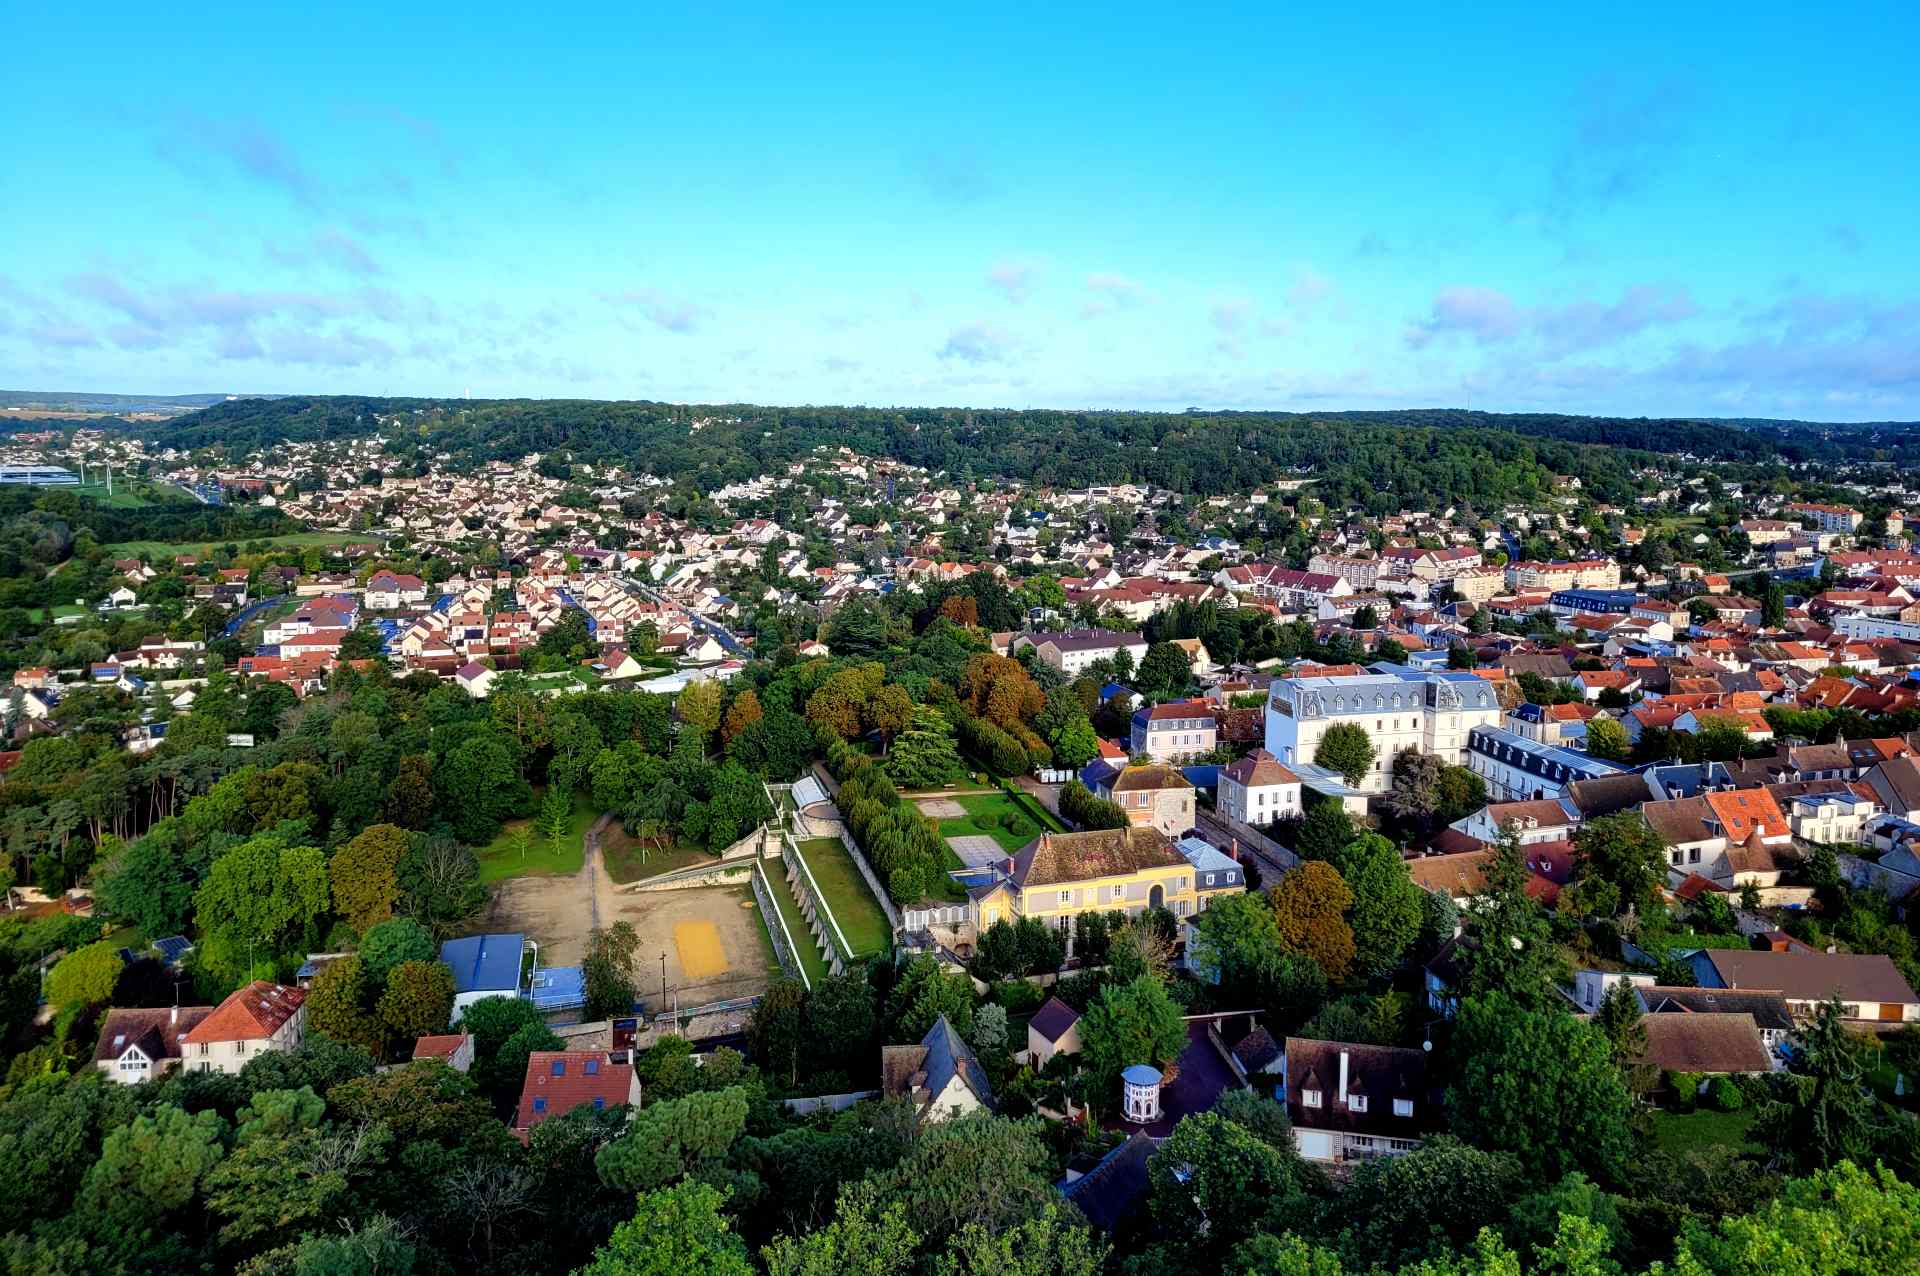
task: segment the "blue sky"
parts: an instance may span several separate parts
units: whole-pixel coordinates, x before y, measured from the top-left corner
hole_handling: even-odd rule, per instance
[[[0,105],[0,388],[147,392],[252,391],[627,397],[796,403],[1313,408],[1402,406],[1865,419],[1920,417],[1920,8],[1910,4],[1692,6],[1344,5],[1326,15],[1272,2],[1240,6],[661,6],[464,8],[447,17],[397,5],[16,8]]]

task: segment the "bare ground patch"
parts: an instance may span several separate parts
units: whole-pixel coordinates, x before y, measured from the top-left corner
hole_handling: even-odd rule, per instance
[[[590,884],[585,873],[562,877],[534,876],[509,879],[495,883],[485,926],[489,932],[522,932],[540,945],[542,966],[577,966],[584,957],[586,941],[593,924]]]
[[[602,912],[607,923],[623,920],[632,924],[640,937],[637,984],[642,1001],[654,1006],[660,1000],[663,956],[668,1000],[677,988],[682,1007],[761,993],[769,981],[771,961],[763,921],[748,886],[704,887],[662,892],[616,893],[602,897]]]
[[[966,817],[967,811],[961,804],[950,798],[921,798],[915,803],[923,815],[936,819],[961,819]]]

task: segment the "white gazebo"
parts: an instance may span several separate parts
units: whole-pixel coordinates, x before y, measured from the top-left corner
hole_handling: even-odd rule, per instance
[[[1161,1119],[1160,1092],[1163,1078],[1160,1071],[1146,1064],[1128,1066],[1122,1073],[1123,1093],[1123,1119],[1128,1123],[1145,1125]]]

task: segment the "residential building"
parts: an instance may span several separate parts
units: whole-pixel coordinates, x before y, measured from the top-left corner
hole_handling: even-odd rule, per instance
[[[1209,703],[1203,698],[1141,707],[1132,715],[1129,751],[1136,756],[1147,756],[1158,762],[1169,762],[1211,751],[1217,744],[1217,723]]]
[[[1427,1134],[1441,1130],[1445,1124],[1439,1097],[1427,1079],[1427,1056],[1422,1050],[1293,1038],[1287,1039],[1284,1084],[1286,1106],[1302,1157],[1319,1162],[1353,1162],[1412,1152]]]
[[[1151,826],[1171,837],[1177,837],[1195,826],[1195,787],[1179,770],[1169,765],[1125,766],[1116,772],[1102,767],[1094,789],[1097,795],[1115,803],[1126,813],[1131,823],[1137,826]]]
[[[1071,939],[1071,920],[1081,913],[1119,911],[1134,915],[1162,906],[1182,918],[1195,917],[1202,907],[1193,867],[1165,833],[1148,825],[1119,829],[1042,834],[1005,863],[993,880],[969,892],[969,920],[976,934],[998,921],[1031,917],[1054,926]]]
[[[1629,1063],[1658,1071],[1658,1075],[1697,1074],[1702,1076],[1764,1074],[1774,1069],[1772,1056],[1753,1015],[1737,1012],[1650,1013],[1642,1016],[1643,1046]]]
[[[156,1009],[109,1009],[103,1022],[94,1058],[96,1068],[117,1083],[130,1085],[158,1078],[178,1067],[184,1056],[185,1036],[216,1009],[210,1006],[173,1007]]]
[[[364,595],[366,607],[373,610],[395,610],[402,607],[424,605],[427,597],[427,586],[421,577],[384,570],[375,573],[368,581]]]
[[[1246,888],[1246,869],[1240,862],[1199,836],[1186,836],[1177,841],[1176,847],[1195,869],[1197,889],[1201,899],[1198,911],[1204,911],[1209,898],[1214,895],[1243,892]]]
[[[307,990],[255,980],[230,995],[181,1037],[183,1066],[189,1070],[237,1073],[252,1059],[263,1053],[297,1050],[304,1038]]]
[[[1850,507],[1829,504],[1807,503],[1793,503],[1785,507],[1785,513],[1810,523],[1820,531],[1849,535],[1857,532],[1865,516],[1859,511]]]
[[[512,1130],[523,1141],[534,1126],[587,1105],[598,1111],[626,1106],[637,1110],[641,1102],[641,1084],[631,1063],[615,1062],[610,1052],[595,1050],[531,1051]]]
[[[1122,651],[1126,652],[1136,668],[1146,653],[1148,644],[1138,633],[1089,629],[1063,632],[1024,634],[1016,638],[1011,646],[1013,654],[1030,645],[1035,650],[1036,658],[1072,678],[1099,660],[1111,661]]]
[[[1375,749],[1374,766],[1356,787],[1367,793],[1382,793],[1389,787],[1392,758],[1409,747],[1456,765],[1464,761],[1469,732],[1498,723],[1501,711],[1493,685],[1469,672],[1425,672],[1397,665],[1379,664],[1359,675],[1312,676],[1275,679],[1266,708],[1266,751],[1282,764],[1293,769],[1312,761],[1325,732],[1336,724],[1353,724],[1366,731]]]
[[[1027,1062],[1036,1069],[1043,1068],[1055,1054],[1069,1055],[1078,1053],[1082,1049],[1078,1028],[1080,1013],[1058,997],[1050,997],[1035,1013],[1029,1022],[1027,1038]]]
[[[1224,816],[1258,827],[1302,815],[1302,784],[1299,776],[1280,762],[1264,748],[1258,748],[1219,771],[1217,807]]]
[[[1573,782],[1622,773],[1623,767],[1588,754],[1531,740],[1499,726],[1476,726],[1470,733],[1463,764],[1485,780],[1490,801],[1523,801],[1558,796]]]
[[[1809,1018],[1824,1001],[1837,997],[1848,1020],[1873,1023],[1920,1022],[1920,1000],[1889,957],[1878,954],[1828,953],[1799,949],[1791,951],[1729,950],[1699,950],[1689,959],[1700,988],[1756,989],[1778,991],[1796,1018]]]
[[[470,1070],[474,1056],[474,1042],[470,1034],[463,1033],[420,1036],[417,1040],[411,1056],[414,1061],[438,1059],[457,1072],[466,1072]]]
[[[883,1045],[880,1071],[884,1096],[907,1098],[913,1103],[921,1123],[950,1119],[982,1111],[992,1113],[997,1107],[985,1070],[958,1031],[941,1015],[918,1045]]]

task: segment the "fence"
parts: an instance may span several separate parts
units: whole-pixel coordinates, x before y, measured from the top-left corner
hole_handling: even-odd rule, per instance
[[[880,1098],[881,1091],[869,1090],[830,1095],[792,1098],[780,1101],[784,1107],[797,1115],[804,1115],[818,1111],[839,1112],[851,1107],[861,1101]]]
[[[783,836],[781,852],[787,871],[788,881],[796,887],[796,899],[815,931],[834,974],[841,974],[854,955],[824,895],[791,837]],[[834,942],[827,942],[830,933]]]
[[[756,859],[751,868],[751,884],[778,961],[784,973],[790,978],[797,979],[806,990],[812,988],[804,968],[799,961],[793,939],[787,929],[784,918],[776,903],[760,862]]]
[[[900,935],[903,925],[901,915],[877,877],[849,831],[845,827],[843,823],[839,833],[840,838],[870,891],[882,909],[896,938]]]

